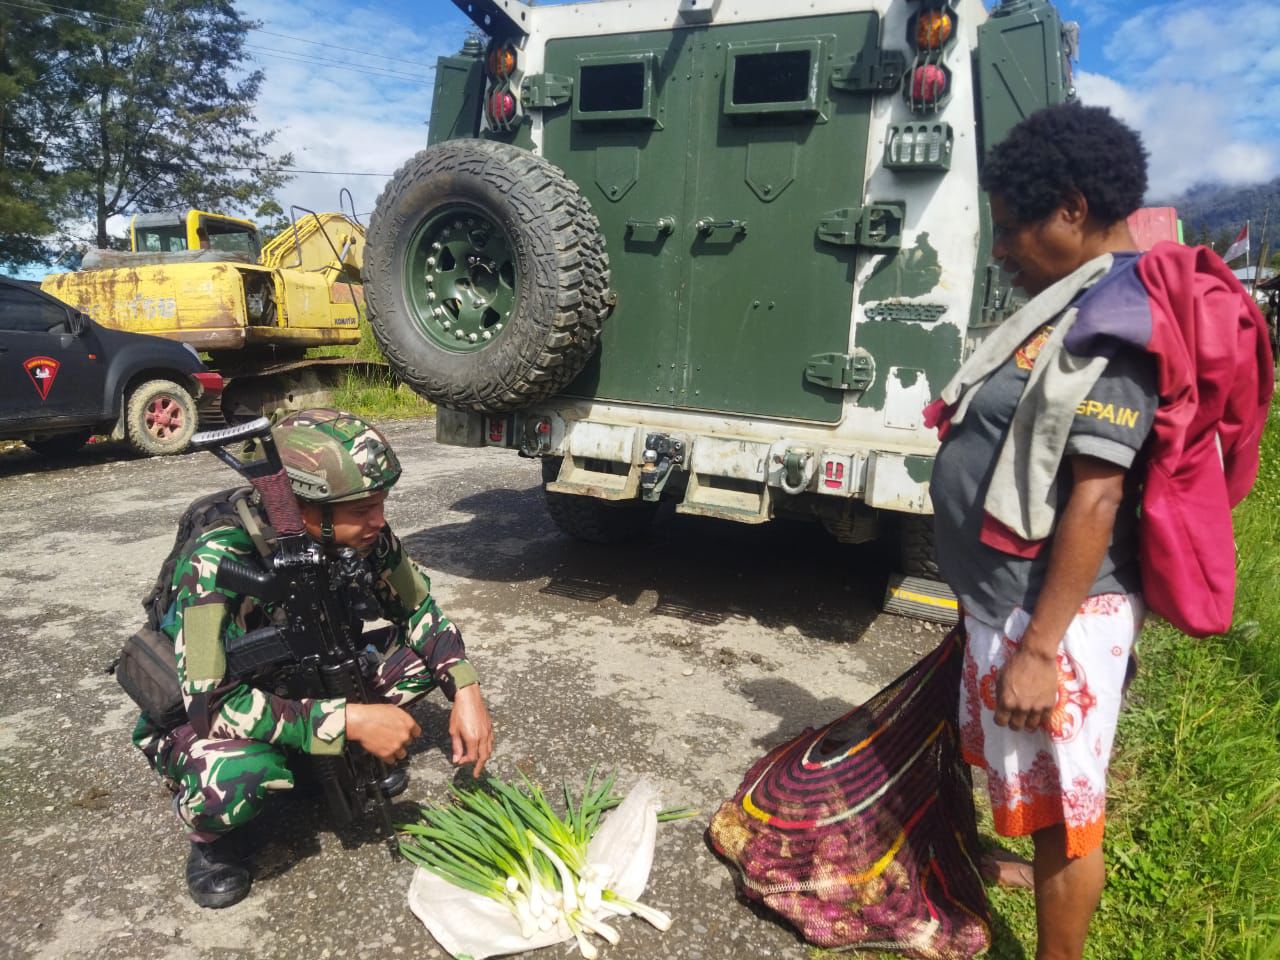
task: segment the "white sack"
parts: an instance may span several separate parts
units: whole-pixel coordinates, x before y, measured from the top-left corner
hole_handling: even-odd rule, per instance
[[[517,953],[572,940],[574,935],[562,921],[548,931],[538,931],[531,939],[521,935],[519,923],[504,905],[483,896],[461,889],[420,867],[416,870],[408,894],[410,908],[444,950],[453,956],[466,955],[478,960],[489,957]],[[643,778],[630,791],[622,803],[607,815],[588,847],[589,863],[610,868],[608,887],[627,899],[638,900],[643,893],[653,861],[659,804],[656,788]],[[593,916],[604,919],[610,915],[602,912]]]

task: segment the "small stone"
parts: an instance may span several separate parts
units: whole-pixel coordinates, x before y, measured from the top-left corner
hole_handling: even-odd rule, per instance
[[[684,677],[689,677],[693,675],[695,671],[691,668],[687,668],[681,672]],[[51,806],[50,808],[45,808],[52,810]]]

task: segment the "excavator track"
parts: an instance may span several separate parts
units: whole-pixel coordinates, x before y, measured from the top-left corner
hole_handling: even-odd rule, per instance
[[[331,405],[334,390],[343,385],[349,376],[384,377],[389,381],[395,376],[386,362],[339,357],[327,357],[238,366],[223,366],[218,369],[229,382],[223,393],[221,411],[222,423],[233,424],[282,411],[286,412],[321,406]],[[206,417],[201,425],[218,426],[211,417]]]

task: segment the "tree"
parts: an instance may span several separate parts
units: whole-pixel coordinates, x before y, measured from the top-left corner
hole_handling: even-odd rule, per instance
[[[291,227],[291,221],[278,202],[273,199],[267,199],[260,204],[255,213],[255,219],[258,223],[260,235],[264,244]]]
[[[256,23],[242,19],[230,0],[91,0],[76,11],[61,5],[45,8],[44,20],[58,30],[66,56],[47,64],[46,86],[58,92],[31,108],[33,135],[45,143],[45,165],[59,172],[67,203],[81,215],[91,214],[98,247],[108,246],[107,222],[112,216],[138,211],[184,208],[242,209],[267,198],[289,178],[278,169],[293,162],[289,154],[273,157],[267,153],[275,133],[255,130],[254,106],[264,77],[261,71],[245,72],[245,37]]]
[[[65,179],[51,168],[37,121],[41,106],[58,94],[56,79],[69,53],[66,25],[28,7],[10,4],[0,6],[0,265],[47,259],[50,253],[44,239],[54,233],[65,199]]]

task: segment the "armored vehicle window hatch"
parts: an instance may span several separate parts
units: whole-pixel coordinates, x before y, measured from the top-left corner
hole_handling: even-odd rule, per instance
[[[818,78],[821,62],[821,43],[815,39],[769,44],[748,43],[731,45],[725,96],[724,109],[727,114],[764,112],[768,110],[817,112]]]
[[[576,96],[572,115],[574,120],[582,122],[632,120],[656,120],[654,101],[654,53],[646,51],[619,56],[583,57],[577,60]]]

